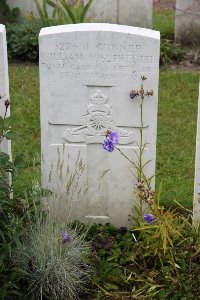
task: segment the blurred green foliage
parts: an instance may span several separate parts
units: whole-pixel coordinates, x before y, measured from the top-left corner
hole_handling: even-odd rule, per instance
[[[8,23],[12,23],[17,21],[19,17],[20,13],[20,9],[17,7],[10,9],[9,5],[8,5],[6,0],[0,0],[0,23],[4,24]]]

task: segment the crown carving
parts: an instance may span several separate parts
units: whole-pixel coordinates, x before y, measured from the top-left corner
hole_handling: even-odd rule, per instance
[[[91,100],[94,104],[99,105],[106,104],[108,101],[108,97],[107,97],[101,93],[101,90],[98,90],[97,93],[94,94],[91,98]]]

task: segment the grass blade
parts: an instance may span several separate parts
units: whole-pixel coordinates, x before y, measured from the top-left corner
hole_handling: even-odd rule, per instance
[[[86,15],[88,11],[88,10],[90,7],[93,1],[94,0],[89,0],[85,6],[84,7],[82,13],[80,17],[80,23],[83,23]]]
[[[70,18],[73,24],[74,24],[78,23],[76,21],[76,19],[72,11],[69,6],[65,1],[66,0],[60,0],[60,2],[66,11]]]

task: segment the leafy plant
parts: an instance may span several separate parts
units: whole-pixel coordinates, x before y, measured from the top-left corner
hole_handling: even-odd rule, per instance
[[[27,22],[27,21],[22,23],[16,24],[9,24],[7,27],[7,36],[8,50],[8,54],[9,60],[14,61],[12,60],[33,61],[38,61],[38,52],[39,54],[38,45],[38,38],[41,27],[41,24],[37,22]]]
[[[196,264],[197,267],[200,252],[199,247],[200,229],[192,225],[190,215],[186,217],[178,211],[169,209],[165,210],[160,204],[161,192],[161,186],[157,193],[151,189],[151,182],[153,177],[146,177],[145,172],[145,168],[151,161],[144,161],[143,155],[146,145],[143,141],[143,130],[144,126],[143,117],[143,108],[145,97],[153,96],[153,91],[144,91],[143,82],[148,78],[142,77],[142,83],[139,90],[133,90],[129,93],[131,98],[139,102],[140,108],[140,137],[138,145],[138,152],[134,151],[138,162],[133,162],[116,146],[118,142],[118,137],[117,133],[110,130],[106,131],[106,139],[103,145],[104,149],[110,152],[117,150],[127,159],[132,163],[133,169],[133,174],[137,181],[135,193],[139,203],[133,207],[137,214],[131,218],[133,225],[131,231],[132,235],[131,248],[127,253],[127,249],[121,250],[119,241],[123,240],[121,235],[116,234],[115,238],[109,238],[113,243],[119,235],[119,240],[113,252],[112,245],[110,253],[106,253],[106,247],[102,248],[96,253],[98,264],[98,268],[102,282],[98,285],[101,294],[109,296],[112,299],[118,299],[121,292],[126,297],[140,297],[147,297],[151,299],[165,299],[171,297],[174,299],[180,299],[186,295],[186,299],[198,299],[199,293],[195,287],[195,283],[192,275]],[[122,291],[119,289],[120,283],[115,284],[115,278],[111,275],[116,266],[118,270],[118,279],[121,278],[119,274],[123,274],[123,278],[127,278],[128,292],[126,283],[122,281]],[[126,269],[123,268],[123,260],[121,260],[121,254],[126,254],[124,257],[128,258]],[[115,264],[111,266],[109,262],[113,260]],[[132,251],[131,260],[129,255],[129,251]],[[98,242],[92,246],[97,248]],[[194,252],[190,251],[192,246]],[[105,277],[101,275],[105,273]],[[109,285],[105,284],[109,281]],[[187,278],[189,273],[189,280]]]
[[[88,265],[90,250],[89,244],[85,240],[85,233],[76,226],[72,228],[69,224],[67,205],[64,208],[64,202],[60,199],[54,199],[56,209],[54,210],[51,203],[47,199],[47,204],[43,211],[38,212],[36,207],[34,221],[30,220],[27,224],[27,230],[22,241],[19,242],[16,250],[14,259],[16,266],[22,270],[23,278],[23,283],[28,287],[24,294],[38,298],[46,297],[49,299],[67,299],[71,300],[78,299],[79,293],[86,291],[87,286],[92,268]]]
[[[173,61],[180,62],[183,58],[185,54],[185,50],[182,48],[177,44],[170,40],[162,38],[161,40],[160,53],[160,63],[165,66]]]
[[[11,161],[9,156],[7,153],[3,153],[0,148],[0,267],[0,282],[1,280],[0,295],[1,299],[3,299],[7,296],[16,294],[16,287],[15,283],[18,282],[17,274],[17,270],[15,270],[10,262],[11,257],[14,249],[19,238],[22,234],[24,230],[23,227],[23,223],[21,215],[21,209],[20,212],[17,208],[19,204],[20,200],[15,199],[12,197],[12,183],[11,179],[17,174],[22,164],[22,160],[20,156],[16,157],[14,161]],[[9,108],[10,103],[8,99],[6,99],[6,95],[0,96],[0,101],[4,102],[5,108],[5,112],[3,117],[0,117],[0,147],[2,142],[6,139],[12,139],[16,138],[15,133],[11,130],[12,118],[7,116],[8,106]]]
[[[43,4],[41,6],[38,0],[34,0],[39,14],[41,23],[43,27],[46,26],[57,25],[73,23],[83,23],[86,17],[86,15],[93,1],[94,0],[89,0],[84,6],[84,2],[81,0],[60,0],[56,3],[50,0],[43,0]],[[48,11],[48,8],[52,8],[52,14],[50,15]]]
[[[186,218],[180,211],[176,215],[173,211],[171,217],[169,209],[164,217],[166,222],[169,218],[168,228],[175,228],[171,237],[165,252],[163,251],[162,228],[159,232],[160,223],[155,231],[154,224],[148,225],[145,230],[142,228],[131,232],[124,228],[117,229],[110,224],[104,226],[95,224],[88,229],[87,238],[91,242],[92,250],[92,263],[96,271],[93,277],[94,290],[98,299],[160,299],[167,299],[170,297],[176,300],[186,297],[186,299],[198,299],[200,295],[198,285],[200,281],[199,273],[200,245],[200,233],[199,226],[192,225],[190,213]]]
[[[13,182],[18,176],[19,172],[24,166],[23,155],[17,155],[13,161],[7,153],[2,152],[0,147],[0,280],[1,284],[0,289],[0,299],[12,299],[20,295],[19,288],[20,275],[19,268],[15,267],[12,261],[12,256],[19,241],[22,237],[25,231],[27,218],[27,213],[30,218],[33,207],[33,203],[28,198],[16,197],[13,191]],[[3,141],[16,139],[16,135],[14,131],[12,131],[12,126],[14,122],[13,117],[7,117],[7,114],[10,103],[8,99],[6,99],[6,95],[0,96],[0,101],[4,102],[5,112],[2,118],[0,116],[0,146]],[[39,202],[34,204],[39,207]]]
[[[0,0],[0,23],[4,23],[2,24],[8,23],[12,23],[17,21],[19,17],[20,11],[21,10],[17,7],[10,9],[9,5],[8,5],[6,0]]]

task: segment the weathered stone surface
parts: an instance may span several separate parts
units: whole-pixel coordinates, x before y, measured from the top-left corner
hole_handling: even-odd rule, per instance
[[[109,0],[111,1],[104,0],[98,1],[100,0],[94,0],[88,12],[88,16],[91,16],[92,21],[98,23],[110,23],[135,26],[147,28],[151,28],[152,22],[152,18],[153,0]],[[84,1],[87,2],[87,0]]]
[[[196,221],[200,222],[200,84],[199,86],[199,92],[198,111],[197,126],[196,145],[196,154],[195,169],[195,173],[194,190],[194,200],[193,211],[193,215],[194,221]]]
[[[138,26],[136,27],[151,28],[152,26],[152,21],[153,1],[151,0],[119,0],[119,14],[118,21],[117,23],[125,25]]]
[[[1,24],[0,25],[0,95],[2,99],[0,99],[0,116],[4,118],[5,112],[5,106],[4,104],[6,99],[9,99],[9,88],[8,69],[7,50],[6,33],[5,26]],[[4,139],[1,144],[0,146],[0,150],[10,155],[11,155],[11,143],[5,139]],[[10,114],[10,108],[8,108],[7,112],[7,116],[11,115]]]
[[[119,7],[118,0],[112,0],[108,1],[104,0],[98,1],[99,0],[94,0],[89,10],[87,15],[91,17],[91,21],[93,22],[100,23],[110,23],[114,24],[118,23],[118,13]],[[85,0],[85,4],[87,1],[88,0]]]
[[[175,34],[175,38],[176,42],[180,42],[184,44],[188,44],[193,43],[194,45],[198,45],[200,41],[200,1],[198,0],[176,0],[176,17]]]
[[[69,182],[70,174],[82,167],[76,163],[78,157],[82,162],[84,169],[78,180],[78,187],[71,184],[70,198],[72,202],[72,216],[83,221],[110,222],[118,226],[128,226],[128,215],[132,213],[132,208],[135,200],[134,191],[136,181],[130,171],[131,165],[117,150],[111,153],[106,152],[102,147],[105,131],[110,128],[117,131],[120,136],[119,148],[131,159],[136,160],[134,149],[138,150],[140,119],[140,100],[131,100],[129,94],[132,89],[139,89],[141,84],[141,76],[146,76],[145,89],[154,90],[154,96],[146,99],[143,112],[144,120],[144,142],[148,143],[145,151],[145,160],[152,159],[151,163],[145,168],[148,176],[155,173],[157,113],[159,58],[159,33],[151,30],[110,24],[77,24],[45,28],[41,31],[39,40],[40,50],[41,122],[42,164],[42,183],[44,188],[49,188],[59,197],[66,199],[69,188]]]

